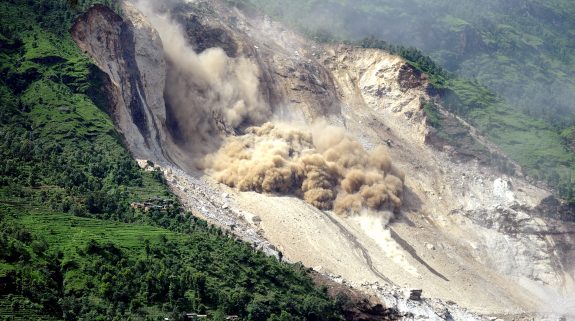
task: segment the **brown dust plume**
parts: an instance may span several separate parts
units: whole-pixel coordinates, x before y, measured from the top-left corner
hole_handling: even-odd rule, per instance
[[[266,123],[261,126],[248,128],[245,135],[228,137],[220,149],[204,159],[204,165],[209,173],[219,182],[243,191],[253,191],[264,193],[291,194],[302,198],[307,202],[322,210],[333,210],[339,214],[359,213],[366,209],[377,211],[386,210],[396,210],[400,208],[403,188],[404,174],[394,167],[384,148],[380,146],[369,152],[365,150],[361,144],[346,135],[343,129],[320,124],[315,124],[309,132],[288,124],[279,123]]]

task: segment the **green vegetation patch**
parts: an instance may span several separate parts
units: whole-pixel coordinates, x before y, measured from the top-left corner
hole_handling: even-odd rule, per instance
[[[37,235],[42,235],[53,249],[65,252],[78,247],[86,246],[89,242],[94,241],[101,243],[114,243],[124,249],[137,251],[144,249],[144,240],[151,241],[157,243],[162,236],[177,239],[175,234],[160,228],[156,228],[148,225],[117,223],[94,219],[79,217],[63,213],[47,212],[38,210],[27,214],[18,221],[25,226],[28,226],[31,232]]]

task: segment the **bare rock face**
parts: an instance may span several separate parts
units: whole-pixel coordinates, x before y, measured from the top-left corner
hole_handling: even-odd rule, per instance
[[[154,31],[136,11],[129,5],[125,7],[125,14],[131,18],[128,22],[104,5],[95,5],[77,19],[71,30],[72,36],[80,48],[93,58],[98,67],[108,75],[112,85],[110,89],[113,102],[111,109],[118,128],[133,154],[141,158],[152,158],[160,154],[160,143],[164,140],[165,112],[163,98],[165,67],[162,48],[160,39]]]
[[[238,45],[230,34],[231,32],[223,27],[213,23],[211,24],[203,19],[202,18],[203,15],[194,13],[190,14],[182,14],[186,11],[174,12],[177,21],[181,24],[187,38],[188,42],[194,45],[194,48],[197,53],[201,53],[207,49],[217,47],[222,48],[227,55],[234,58],[238,56]]]
[[[426,76],[409,64],[405,64],[401,66],[398,75],[398,81],[401,87],[405,89],[409,89],[421,87],[423,86],[426,80]]]
[[[124,2],[122,7],[123,13],[133,29],[135,50],[136,63],[142,77],[142,85],[144,86],[145,98],[151,115],[156,117],[161,124],[165,123],[166,114],[164,102],[164,92],[166,71],[166,63],[164,59],[162,42],[159,36],[155,30],[141,13],[130,3]]]
[[[349,130],[365,136],[371,131],[373,141],[389,140],[396,143],[394,159],[400,159],[409,178],[414,178],[412,187],[423,207],[416,210],[416,216],[431,214],[428,219],[443,227],[445,235],[456,235],[463,242],[472,242],[473,246],[464,250],[488,267],[516,280],[520,283],[534,283],[553,288],[567,288],[573,291],[573,238],[575,234],[575,225],[567,219],[566,209],[562,209],[561,202],[552,200],[548,192],[530,185],[522,179],[510,179],[481,165],[482,156],[470,149],[458,148],[470,153],[469,157],[451,157],[445,160],[445,152],[437,153],[429,144],[431,130],[425,120],[420,101],[433,99],[427,88],[427,82],[424,76],[416,72],[400,58],[375,50],[369,50],[339,46],[333,46],[322,54],[322,62],[331,71],[342,101],[352,107],[343,111],[347,116]],[[457,130],[462,131],[473,129],[459,124]],[[456,120],[438,105],[439,111]],[[462,222],[456,217],[466,217],[470,221]],[[353,128],[352,118],[358,118]],[[460,233],[466,234],[466,238],[461,238]]]

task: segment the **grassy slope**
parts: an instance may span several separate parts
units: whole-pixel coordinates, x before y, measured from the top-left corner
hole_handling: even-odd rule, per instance
[[[338,308],[311,281],[300,268],[281,263],[258,252],[185,213],[181,213],[177,204],[165,210],[155,210],[145,213],[129,208],[130,202],[157,198],[175,201],[159,174],[141,171],[120,143],[111,120],[95,103],[100,101],[97,72],[92,64],[77,48],[66,31],[74,13],[67,9],[64,1],[0,1],[0,159],[0,318],[13,317],[17,320],[155,320],[184,311],[211,312],[217,320],[223,313],[237,314],[247,320],[339,320]]]
[[[492,103],[488,103],[481,108],[475,108],[465,111],[464,116],[477,128],[522,166],[526,174],[535,178],[549,181],[551,176],[560,175],[564,181],[554,181],[550,183],[554,187],[559,187],[560,183],[567,184],[571,174],[575,168],[572,167],[575,160],[574,155],[563,143],[557,129],[545,122],[525,115],[514,110],[502,100],[497,99]],[[469,87],[470,83],[456,79],[451,85],[459,97],[465,97],[468,93],[477,94],[477,90]],[[463,104],[468,105],[463,98]],[[470,98],[474,100],[481,98]]]

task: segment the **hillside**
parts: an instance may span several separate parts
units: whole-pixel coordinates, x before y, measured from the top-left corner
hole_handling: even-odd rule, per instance
[[[145,1],[123,3],[121,17],[102,7],[94,7],[79,18],[71,29],[74,41],[110,79],[115,125],[131,152],[141,165],[150,161],[158,165],[186,210],[285,260],[302,263],[344,286],[371,294],[408,317],[437,320],[485,320],[478,312],[512,320],[523,314],[541,319],[572,314],[569,303],[574,289],[574,227],[568,205],[552,196],[552,192],[507,172],[519,168],[469,122],[453,113],[455,108],[477,100],[497,104],[497,97],[475,85],[461,86],[471,94],[469,101],[446,102],[444,93],[454,90],[441,70],[418,51],[406,49],[400,56],[378,48],[378,42],[357,45],[315,42],[258,13],[227,5],[225,1],[208,1],[161,3]],[[417,302],[402,293],[404,288],[422,288],[427,297]],[[498,159],[500,166],[494,166],[490,158]]]
[[[317,1],[299,0],[286,3],[281,1],[231,0],[227,2],[244,7],[255,7],[320,41],[351,41],[363,46],[378,47],[400,55],[423,68],[425,72],[439,76],[434,87],[442,91],[446,107],[470,122],[523,168],[524,174],[553,188],[565,199],[573,199],[575,192],[574,154],[572,136],[575,113],[573,102],[575,62],[572,57],[575,7],[568,1],[475,1],[430,1],[424,0],[402,1]],[[510,168],[499,159],[492,159],[492,165]],[[435,62],[429,60],[425,55],[429,55]]]
[[[244,1],[263,8],[274,16],[282,17],[295,24],[300,24],[312,33],[331,34],[342,39],[358,39],[368,36],[374,36],[396,45],[411,46],[424,50],[448,70],[471,79],[476,79],[510,101],[512,105],[532,115],[566,126],[572,125],[574,113],[572,103],[574,62],[571,53],[574,45],[571,38],[575,29],[574,21],[575,9],[569,1],[561,0],[547,1],[529,0],[516,0],[503,3],[499,1],[431,1],[423,0],[401,1],[387,1],[369,0],[349,2],[345,1],[317,1],[303,0],[293,1],[288,4],[277,1],[253,1]]]
[[[168,316],[177,321],[183,312],[207,313],[216,321],[235,314],[242,320],[431,320],[435,321],[540,320],[575,318],[575,226],[570,205],[554,196],[555,192],[532,177],[547,178],[544,166],[553,167],[568,193],[571,158],[555,128],[544,122],[519,113],[487,88],[451,74],[416,49],[392,45],[372,37],[351,42],[316,41],[238,1],[215,0],[171,1],[135,0],[93,5],[92,1],[55,2],[2,1],[0,18],[11,23],[1,30],[0,47],[2,157],[0,199],[2,227],[0,261],[0,312],[7,318],[61,320],[158,320]]]
[[[213,320],[222,320],[226,314],[235,314],[246,320],[343,320],[342,305],[329,298],[324,290],[317,289],[303,267],[278,262],[277,258],[270,257],[186,212],[168,188],[161,172],[141,170],[124,147],[109,115],[111,105],[104,91],[105,77],[77,47],[68,33],[73,18],[92,3],[84,1],[71,10],[63,1],[1,1],[0,6],[0,138],[0,157],[3,161],[0,170],[0,320],[161,320],[165,317],[179,318],[182,312],[209,313]],[[130,205],[147,202],[146,208]]]

